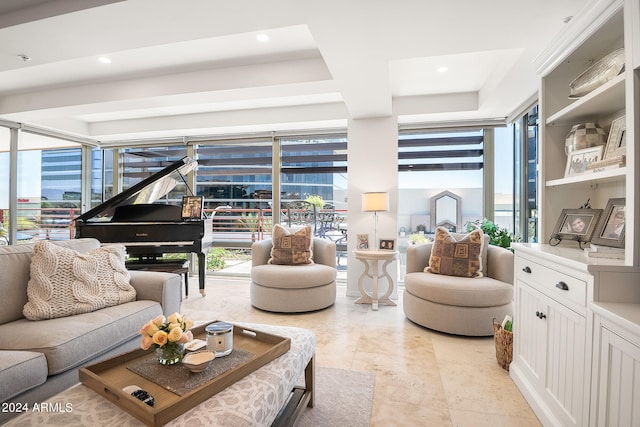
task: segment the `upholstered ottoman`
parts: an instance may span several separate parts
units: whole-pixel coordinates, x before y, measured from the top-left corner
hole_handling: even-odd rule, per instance
[[[252,244],[252,262],[250,292],[251,304],[255,307],[266,311],[291,313],[313,311],[326,308],[334,304],[336,296],[336,254],[335,243],[327,239],[313,238],[313,264],[287,265],[268,264],[273,242],[269,239]]]
[[[276,425],[289,425],[296,420],[290,418],[300,412],[286,411],[292,401],[296,403],[292,391],[295,387],[299,393],[302,380],[309,400],[306,404],[309,408],[314,406],[315,356],[315,334],[307,329],[294,327],[234,322],[237,326],[290,338],[292,347],[287,352],[261,367],[168,423],[167,426],[178,427],[195,426],[225,426],[248,427]],[[6,427],[45,426],[137,426],[143,424],[110,401],[83,384],[78,384],[41,403],[42,410],[34,411],[30,405],[28,411],[8,421]],[[302,410],[304,401],[300,401],[297,409]]]

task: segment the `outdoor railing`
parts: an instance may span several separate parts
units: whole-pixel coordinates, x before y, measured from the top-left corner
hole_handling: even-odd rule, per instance
[[[74,218],[81,213],[77,208],[18,208],[18,214],[17,223],[18,227],[17,234],[17,244],[26,243],[35,240],[66,240],[71,239],[75,236]],[[0,239],[0,243],[8,243],[9,217],[9,209],[4,210],[0,210],[0,236],[4,237]]]
[[[254,241],[262,240],[271,236],[273,224],[272,208],[241,208],[219,207],[215,209],[204,209],[206,216],[212,220],[212,229],[214,246],[233,248],[249,248]],[[75,208],[19,208],[17,243],[26,243],[37,240],[66,240],[75,238],[75,217],[80,215],[80,210]],[[342,234],[346,237],[346,211],[332,212],[320,210],[316,219],[316,235],[334,240]],[[9,223],[9,210],[0,210],[0,244],[8,244],[7,234]],[[330,214],[338,218],[333,225],[326,221]],[[282,213],[285,218],[287,214],[286,208]],[[332,233],[326,232],[333,226]]]

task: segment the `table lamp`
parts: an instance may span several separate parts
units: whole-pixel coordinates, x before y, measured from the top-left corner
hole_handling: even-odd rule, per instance
[[[374,212],[374,237],[373,246],[377,245],[377,212],[388,211],[389,209],[389,194],[386,192],[366,192],[362,194],[362,207],[363,211],[368,212]]]

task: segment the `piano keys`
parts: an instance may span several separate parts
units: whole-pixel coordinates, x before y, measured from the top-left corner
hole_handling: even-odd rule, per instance
[[[197,162],[185,156],[137,184],[81,215],[75,219],[76,238],[93,237],[104,243],[120,243],[126,246],[128,254],[141,260],[155,259],[161,257],[166,253],[194,253],[198,255],[199,289],[201,294],[205,296],[206,258],[213,241],[211,219],[182,219],[182,206],[158,202],[159,200],[175,188],[181,181],[186,183],[185,176],[197,166]]]

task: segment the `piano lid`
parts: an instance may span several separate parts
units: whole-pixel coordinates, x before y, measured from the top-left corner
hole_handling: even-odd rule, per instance
[[[117,207],[128,205],[151,204],[167,194],[172,190],[181,182],[186,182],[185,174],[186,175],[197,167],[197,161],[187,157],[183,157],[182,159],[173,163],[162,170],[150,176],[126,190],[120,193],[76,218],[75,221],[80,222],[106,222],[111,220]]]

